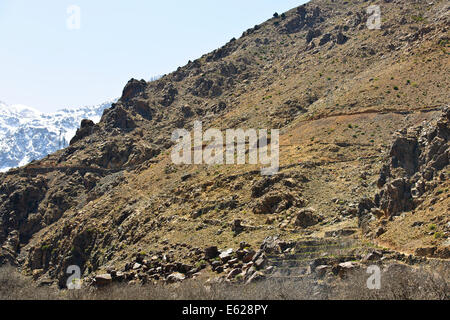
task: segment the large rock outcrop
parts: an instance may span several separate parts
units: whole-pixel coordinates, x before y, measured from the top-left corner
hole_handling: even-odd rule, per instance
[[[375,197],[374,201],[370,201],[370,205],[360,205],[359,215],[362,220],[366,220],[371,209],[380,209],[386,217],[397,215],[403,212],[412,210],[423,201],[422,195],[426,192],[435,188],[442,181],[448,178],[443,170],[449,164],[450,150],[449,140],[450,132],[450,108],[446,107],[443,111],[441,117],[430,123],[424,123],[416,127],[406,128],[395,133],[394,141],[390,150],[388,162],[382,167],[378,181],[378,186],[381,190]]]

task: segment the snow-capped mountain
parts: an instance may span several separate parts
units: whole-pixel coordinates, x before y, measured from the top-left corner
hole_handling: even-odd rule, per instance
[[[115,99],[98,105],[78,108],[74,109],[63,109],[53,113],[42,113],[30,107],[22,105],[8,105],[0,101],[0,172],[4,172],[12,168],[22,166],[34,160],[40,159],[60,149],[67,147],[71,139],[75,134],[79,126],[82,119],[89,119],[95,122],[99,121],[104,109],[108,108],[116,101]]]

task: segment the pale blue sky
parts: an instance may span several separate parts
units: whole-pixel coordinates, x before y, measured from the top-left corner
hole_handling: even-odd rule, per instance
[[[24,0],[0,0],[0,100],[10,104],[25,104],[45,112],[53,111],[61,108],[96,104],[121,95],[123,87],[130,78],[147,79],[155,75],[168,73],[229,41],[233,37],[239,38],[243,31],[270,18],[275,11],[281,13],[306,2],[305,0],[229,0],[225,1],[209,0],[168,0],[160,1],[146,0],[42,0],[38,1]],[[81,7],[81,29],[69,30],[66,25],[67,9],[71,4]]]

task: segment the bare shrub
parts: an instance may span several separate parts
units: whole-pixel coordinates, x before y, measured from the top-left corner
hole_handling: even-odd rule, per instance
[[[382,272],[381,281],[381,288],[378,290],[372,290],[368,289],[366,283],[368,276],[365,272],[361,271],[352,273],[341,285],[336,287],[333,297],[335,299],[368,300],[448,300],[450,297],[450,270],[448,266],[440,266],[433,270],[428,270],[424,268],[417,268],[399,267],[395,265],[389,267]]]
[[[23,276],[14,268],[10,266],[5,266],[0,269],[0,300],[51,300],[58,299],[58,293],[56,289],[47,287],[37,287],[35,283],[29,278]]]
[[[291,281],[293,280],[268,280],[246,285],[241,284],[221,283],[205,284],[199,281],[189,280],[181,283],[168,286],[162,285],[148,284],[144,286],[120,284],[101,289],[87,289],[66,291],[64,298],[72,300],[181,300],[291,300],[319,299],[324,297],[313,294],[313,286],[312,281],[306,279]]]
[[[139,285],[117,284],[102,289],[84,288],[80,290],[58,290],[47,287],[37,287],[32,280],[21,275],[12,267],[0,268],[0,300],[40,300],[45,299],[60,300],[308,300],[312,299],[319,300],[329,299],[336,300],[371,300],[375,299],[392,300],[448,300],[450,296],[450,268],[444,264],[426,268],[414,268],[401,265],[390,266],[382,273],[380,290],[368,290],[367,285],[368,274],[362,269],[349,274],[345,279],[338,279],[331,275],[321,280],[316,279],[314,275],[310,275],[303,278],[270,279],[246,285],[242,284],[222,283],[206,283],[196,280],[189,280],[171,285],[155,284]]]

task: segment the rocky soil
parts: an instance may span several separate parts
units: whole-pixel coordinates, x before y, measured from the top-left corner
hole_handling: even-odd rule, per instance
[[[200,280],[250,282],[273,276],[295,276],[318,273],[319,277],[340,277],[346,269],[359,268],[372,259],[407,265],[425,264],[449,259],[448,118],[449,59],[448,52],[449,5],[447,1],[417,2],[407,0],[379,1],[383,17],[382,30],[371,30],[366,27],[368,1],[345,2],[314,0],[245,31],[241,37],[155,81],[130,80],[117,103],[105,111],[99,124],[84,119],[69,147],[24,167],[0,175],[0,264],[10,263],[41,285],[66,286],[68,265],[80,266],[85,283],[100,286],[117,281],[136,283],[157,281],[171,283],[194,277]],[[204,129],[255,128],[280,129],[280,173],[271,177],[262,177],[257,165],[174,165],[170,159],[172,131],[177,128],[192,129],[194,120],[202,120]],[[315,246],[324,246],[323,252],[298,257]],[[282,262],[293,265],[295,271],[287,271]],[[343,250],[333,252],[332,243]]]

